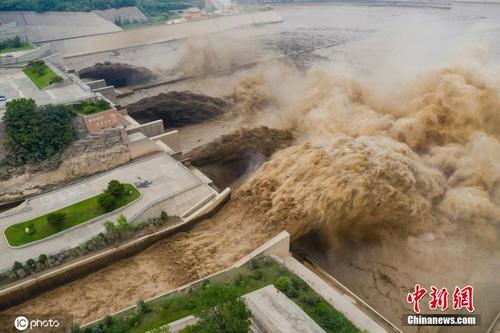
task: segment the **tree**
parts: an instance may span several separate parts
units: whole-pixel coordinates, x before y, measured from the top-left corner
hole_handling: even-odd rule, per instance
[[[63,106],[59,105],[50,105],[38,107],[33,99],[28,99],[22,98],[9,101],[6,105],[6,111],[3,119],[5,124],[5,140],[4,145],[8,154],[9,160],[15,164],[22,164],[28,162],[38,162],[55,156],[67,146],[76,136],[76,131],[72,121],[73,114]]]
[[[126,217],[122,214],[120,214],[117,220],[118,224],[117,228],[121,235],[129,232],[131,228],[130,224],[128,222]]]
[[[202,290],[199,300],[199,304],[201,311],[198,313],[199,321],[195,326],[194,331],[198,333],[246,333],[249,331],[250,321],[249,319],[251,314],[244,302],[238,295],[236,289],[232,286],[227,286],[220,284],[216,284],[208,283]]]
[[[21,263],[17,261],[15,261],[13,265],[13,270],[16,271],[20,269],[22,269],[22,267],[23,267]]]
[[[66,214],[62,213],[54,212],[56,213],[51,213],[47,215],[47,222],[51,225],[55,227],[60,228],[63,226],[66,219]]]
[[[46,262],[48,258],[47,259],[47,255],[43,254],[40,254],[38,260],[39,262],[43,264],[46,263]]]
[[[106,191],[106,192],[110,194],[117,199],[122,198],[125,193],[125,189],[124,184],[123,184],[116,180],[111,180],[108,184]]]
[[[116,227],[114,223],[110,221],[106,221],[103,223],[107,234],[111,239],[116,240],[119,236],[119,232]]]
[[[110,194],[106,192],[105,192],[98,198],[98,202],[100,206],[104,209],[105,212],[109,212],[115,209],[117,206],[116,198]]]
[[[20,47],[22,43],[21,44],[21,40],[19,36],[17,34],[14,38],[14,47],[16,48]]]

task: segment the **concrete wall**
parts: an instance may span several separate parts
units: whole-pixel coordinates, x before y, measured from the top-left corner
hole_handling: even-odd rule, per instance
[[[156,141],[160,141],[167,145],[169,147],[175,152],[179,152],[181,151],[179,139],[179,134],[178,130],[176,130],[165,133],[152,137],[151,136],[151,140]]]
[[[107,86],[105,87],[94,89],[93,90],[94,93],[99,93],[106,97],[107,99],[113,103],[115,103],[117,102],[115,89],[114,86]]]
[[[135,133],[129,136],[129,141],[128,145],[132,159],[136,159],[140,157],[150,155],[161,151],[161,148],[143,134],[139,132],[140,133]]]
[[[98,80],[87,82],[86,83],[89,87],[92,91],[93,90],[106,87],[107,85],[104,79],[100,79],[102,80]]]
[[[144,134],[147,138],[154,137],[160,135],[164,133],[163,121],[161,119],[159,120],[153,121],[145,124],[141,124],[141,125],[126,129],[128,134],[140,133]]]
[[[2,57],[0,59],[0,65],[6,65],[22,63],[37,60],[44,57],[48,56],[52,53],[50,45],[47,44],[41,47],[36,48],[30,51],[25,52],[21,55],[17,56],[16,57],[14,52],[14,57],[8,57],[10,58]]]
[[[258,12],[254,13],[220,17],[197,21],[168,25],[161,25],[121,31],[112,33],[54,41],[50,43],[56,52],[61,52],[67,57],[96,53],[135,46],[159,43],[201,35],[205,35],[210,33],[214,33],[247,25],[257,24],[276,23],[281,22],[282,18],[274,11],[270,11]]]

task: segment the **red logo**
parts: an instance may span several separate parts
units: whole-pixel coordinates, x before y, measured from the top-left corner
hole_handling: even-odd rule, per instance
[[[453,293],[453,310],[467,309],[470,313],[474,311],[473,298],[473,286],[466,286],[462,288],[456,286]],[[446,287],[439,289],[435,286],[431,286],[431,290],[429,294],[430,299],[429,303],[429,307],[431,310],[435,310],[439,309],[444,312],[448,307],[448,299],[449,293]],[[408,293],[407,298],[407,302],[413,305],[413,309],[416,314],[420,313],[420,300],[421,302],[428,291],[419,284],[416,284],[413,292]]]
[[[407,302],[411,304],[413,304],[415,314],[416,313],[420,313],[420,307],[419,303],[422,298],[424,297],[427,292],[425,288],[420,288],[422,287],[418,284],[415,285],[415,290],[413,293],[409,293],[407,297]]]
[[[459,310],[463,308],[467,309],[470,313],[474,311],[473,298],[473,287],[471,286],[467,286],[461,289],[457,286],[456,285],[453,295],[453,309],[458,310]]]

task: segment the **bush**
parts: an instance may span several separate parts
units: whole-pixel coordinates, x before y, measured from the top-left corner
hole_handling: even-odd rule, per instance
[[[51,213],[47,215],[47,222],[52,226],[57,227],[55,228],[60,228],[63,226],[66,219],[66,214],[62,213],[60,213],[54,212],[56,213]]]
[[[255,270],[255,269],[259,268],[259,266],[258,262],[256,258],[252,258],[249,263],[250,268],[251,270]]]
[[[139,314],[144,314],[150,312],[151,310],[150,306],[143,300],[142,299],[138,301],[136,308],[136,312]]]
[[[30,268],[34,268],[36,264],[35,260],[30,258],[31,259],[28,259],[26,263]]]
[[[108,193],[117,199],[122,198],[125,193],[125,189],[124,184],[123,184],[116,180],[111,180],[108,184],[106,191]]]
[[[313,307],[317,305],[321,300],[322,299],[318,296],[314,295],[306,295],[300,298],[300,300],[305,304],[311,307]]]
[[[137,315],[133,315],[128,318],[127,322],[130,327],[133,327],[138,325],[140,321],[140,317]]]
[[[261,280],[263,276],[263,275],[262,271],[258,270],[253,270],[251,274],[251,278],[255,280]]]
[[[296,297],[298,294],[297,290],[294,287],[291,280],[288,277],[284,276],[280,276],[274,283],[275,287],[289,297],[292,298]]]
[[[168,218],[168,216],[167,212],[166,212],[163,210],[162,210],[160,215],[160,219],[164,222],[167,222]]]
[[[96,106],[101,109],[110,109],[111,107],[110,103],[102,99],[100,99],[95,102],[95,104]]]
[[[15,261],[13,265],[13,270],[16,271],[23,268],[22,264],[20,262],[16,261]]]
[[[62,81],[64,80],[60,77],[58,76],[54,76],[56,77],[51,78],[49,82],[49,84],[52,84],[57,83]]]
[[[251,314],[244,302],[238,295],[237,291],[234,287],[211,283],[202,290],[199,299],[199,303],[200,311],[198,311],[199,322],[194,326],[194,332],[201,333],[248,333],[250,325],[249,319]]]
[[[238,274],[235,279],[233,283],[236,286],[244,286],[245,284],[245,278],[242,274]]]
[[[184,310],[191,310],[195,308],[196,306],[195,302],[190,298],[188,297],[184,297],[180,295],[174,295],[166,299],[165,301],[162,305],[163,308],[167,310],[173,311]]]
[[[108,193],[104,193],[98,198],[98,202],[100,206],[104,209],[105,212],[110,212],[116,209],[117,205],[116,198],[112,195]]]
[[[43,254],[40,254],[38,260],[41,263],[45,264],[47,260],[47,255]]]
[[[103,322],[106,327],[109,327],[113,325],[114,321],[113,317],[109,315],[104,318]]]
[[[309,289],[309,288],[306,282],[305,282],[300,278],[295,276],[291,279],[293,287],[297,290],[303,290],[305,291]]]

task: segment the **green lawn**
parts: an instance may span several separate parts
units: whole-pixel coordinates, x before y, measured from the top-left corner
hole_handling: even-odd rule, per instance
[[[68,107],[71,111],[84,115],[89,115],[109,110],[113,107],[107,101],[100,99],[94,102],[80,102],[82,103],[68,105]]]
[[[32,49],[33,47],[31,44],[27,43],[26,43],[16,48],[8,48],[0,49],[0,53],[7,53]]]
[[[45,63],[41,62],[37,62],[36,64],[32,64],[27,67],[23,71],[30,79],[34,83],[38,89],[42,89],[55,82],[59,82],[63,79],[53,72]]]
[[[237,274],[227,275],[212,282],[231,284],[237,289],[239,295],[243,295],[272,284],[280,277],[288,277],[296,288],[296,293],[290,299],[300,306],[314,321],[328,333],[356,333],[360,332],[354,325],[322,298],[303,281],[294,274],[269,257],[255,260],[252,267],[247,265],[239,269]],[[143,333],[162,326],[192,314],[196,314],[199,310],[197,299],[200,292],[200,287],[196,287],[185,293],[174,293],[154,300],[147,303],[151,309],[149,313],[138,315],[135,310],[129,310],[112,318],[112,323],[103,327],[103,332],[110,333]]]
[[[100,194],[93,197],[55,211],[56,212],[66,214],[66,219],[62,228],[57,228],[51,225],[47,221],[47,214],[28,221],[22,222],[11,226],[6,229],[4,233],[8,241],[11,246],[19,246],[48,237],[64,230],[80,224],[106,213],[98,203],[98,198],[104,194]],[[125,184],[125,195],[117,201],[117,208],[122,207],[134,201],[140,197],[140,193],[132,184]],[[35,231],[32,235],[25,232],[25,228],[31,225],[34,227]],[[127,194],[132,190],[132,194]]]

